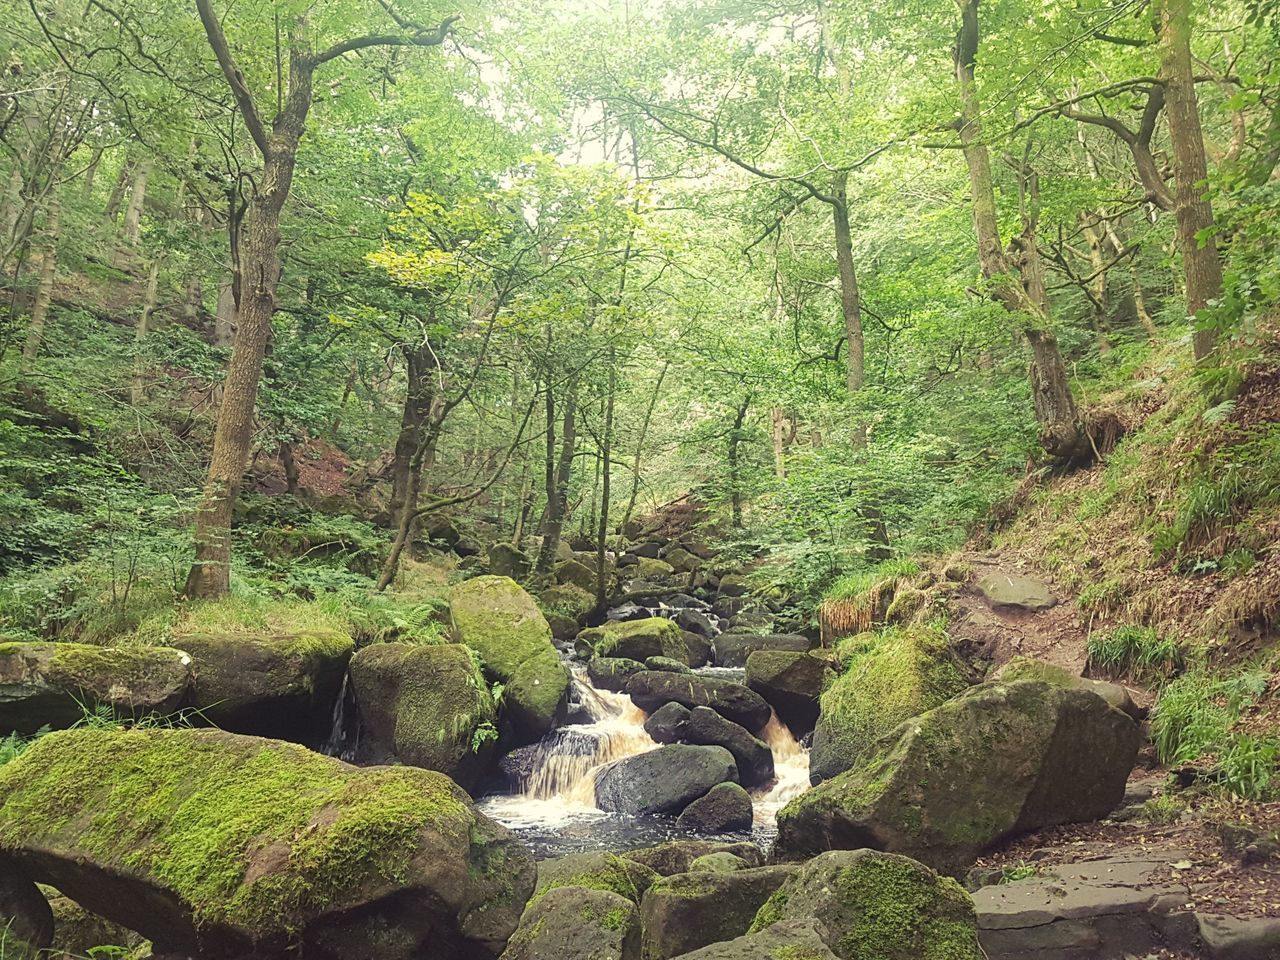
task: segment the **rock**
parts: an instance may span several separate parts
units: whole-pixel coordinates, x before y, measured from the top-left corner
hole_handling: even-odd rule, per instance
[[[122,718],[172,714],[186,702],[192,677],[190,655],[175,649],[145,646],[114,648],[78,643],[0,642],[0,736],[13,731],[28,735],[43,727],[61,729],[82,721],[85,709],[107,708]]]
[[[500,542],[490,545],[488,552],[488,566],[490,573],[494,576],[510,578],[514,580],[522,580],[528,576],[532,568],[532,560],[528,555],[509,544]]]
[[[661,545],[655,542],[646,542],[633,545],[627,552],[629,555],[638,559],[658,559],[661,551]]]
[[[750,589],[744,577],[736,574],[728,574],[721,577],[718,589],[718,597],[744,597],[749,593]]]
[[[690,674],[694,672],[684,661],[660,656],[647,658],[644,665],[646,670],[661,671],[683,674]]]
[[[766,634],[773,630],[774,618],[766,612],[755,609],[748,609],[737,614],[730,620],[727,632],[733,633]]]
[[[431,512],[421,517],[417,526],[421,537],[433,545],[446,550],[454,548],[462,539],[462,535],[454,523],[442,514]]]
[[[757,933],[750,934],[722,943],[716,943],[682,955],[678,960],[836,960],[823,939],[825,932],[817,920],[809,919],[779,922]]]
[[[918,626],[907,629],[855,636],[841,644],[840,652],[846,656],[845,670],[823,691],[810,759],[810,781],[816,784],[832,778],[854,766],[877,739],[894,730],[900,723],[933,708],[964,691],[970,684],[946,634]]]
[[[1114,707],[1139,722],[1146,718],[1146,712],[1134,702],[1126,689],[1120,684],[1082,677],[1061,666],[1021,656],[1015,656],[997,671],[993,678],[1008,682],[1021,679],[1040,680],[1055,686],[1083,689],[1096,693]]]
[[[729,680],[693,675],[681,675],[652,671],[646,671],[632,676],[628,681],[625,691],[636,705],[647,712],[652,712],[668,702],[676,702],[691,709],[700,706],[707,706],[751,732],[763,729],[771,714],[769,706],[760,696],[741,684]]]
[[[577,620],[554,612],[547,612],[545,617],[551,630],[553,639],[565,644],[574,639],[579,631],[579,624]]]
[[[777,634],[725,633],[715,638],[715,661],[717,666],[732,667],[744,667],[751,653],[758,651],[782,651],[803,653],[810,650],[814,644],[807,638],[797,634]]]
[[[621,657],[642,662],[651,657],[660,656],[678,660],[687,658],[687,650],[678,627],[671,621],[658,616],[624,621],[610,621],[599,627],[590,628],[580,633],[576,645],[581,657]]]
[[[598,776],[595,785],[596,806],[605,811],[635,815],[654,814],[676,814],[721,782],[736,781],[738,773],[731,754],[722,747],[673,744],[617,761],[605,767]]]
[[[779,651],[755,651],[747,657],[745,678],[748,687],[760,695],[773,707],[779,718],[797,736],[803,736],[813,730],[818,718],[820,694],[825,684],[834,680],[835,674],[825,658],[817,654]]]
[[[740,783],[748,787],[762,786],[774,778],[774,764],[772,752],[768,744],[756,738],[741,726],[726,719],[714,710],[700,706],[694,708],[684,720],[678,731],[680,738],[692,744],[722,746],[733,755],[738,768]]]
[[[642,580],[652,582],[662,582],[669,581],[675,574],[674,568],[663,560],[647,558],[641,558],[634,568],[635,576]]]
[[[1280,956],[1280,917],[1255,917],[1245,918],[1197,913],[1196,917],[1199,935],[1210,960],[1274,960]]]
[[[595,570],[576,560],[570,559],[555,564],[552,569],[553,576],[558,584],[571,584],[586,592],[593,594],[596,588],[596,574]]]
[[[576,622],[586,618],[595,608],[595,595],[571,583],[552,587],[544,591],[539,597],[542,609],[572,619]]]
[[[678,610],[673,621],[684,631],[708,638],[714,637],[718,629],[716,625],[706,613],[695,609],[686,608]]]
[[[687,663],[694,668],[700,667],[711,662],[713,658],[713,648],[711,639],[689,631],[682,631],[682,636],[687,649]]]
[[[694,860],[709,854],[726,852],[742,859],[751,867],[764,866],[763,852],[754,844],[747,842],[726,843],[707,840],[680,840],[626,852],[621,855],[651,868],[661,876],[670,876],[691,871]]]
[[[440,773],[409,767],[356,768],[292,744],[210,730],[175,729],[79,730],[49,733],[0,770],[0,858],[30,880],[51,883],[86,909],[152,939],[156,953],[197,954],[210,960],[291,953],[327,960],[353,956],[471,958],[485,951],[495,953],[509,937],[534,886],[533,859],[511,834],[475,811],[465,793]]]
[[[71,960],[71,958],[94,957],[97,947],[113,946],[130,952],[122,956],[131,959],[150,955],[149,949],[144,953],[141,949],[145,941],[137,934],[119,925],[105,920],[89,912],[67,897],[57,896],[48,900],[53,916],[53,937],[51,955],[44,960]],[[99,957],[104,951],[97,951]]]
[[[590,660],[587,664],[587,674],[592,684],[598,688],[617,692],[624,689],[627,681],[631,676],[646,669],[644,664],[632,659],[616,657],[602,657]]]
[[[1119,803],[1141,739],[1136,723],[1091,692],[1053,687],[1037,681],[983,684],[905,723],[884,739],[853,769],[793,800],[779,814],[776,854],[787,859],[814,855],[824,850],[867,847],[904,853],[947,873],[961,875],[984,848],[1008,836],[1045,826],[1098,819]]]
[[[678,573],[690,573],[702,567],[702,560],[681,546],[677,545],[668,549],[662,558]]]
[[[677,827],[694,833],[715,834],[751,831],[753,823],[753,808],[751,797],[742,786],[734,783],[723,783],[714,787],[703,796],[686,807],[677,820]]]
[[[644,726],[646,732],[656,743],[665,744],[679,742],[683,737],[683,726],[690,716],[690,711],[679,703],[668,703],[661,707],[646,719]]]
[[[195,679],[191,701],[201,719],[230,732],[274,737],[312,743],[328,729],[331,712],[354,648],[354,638],[344,633],[318,631],[299,634],[204,633],[179,637],[175,642],[192,657]]]
[[[641,933],[638,909],[634,903],[607,891],[562,886],[532,903],[522,916],[520,926],[510,940],[501,960],[640,960]]]
[[[560,561],[573,560],[575,557],[574,549],[572,545],[564,539],[557,540],[555,555],[555,560]]]
[[[791,875],[760,910],[750,930],[757,933],[778,922],[817,918],[829,948],[842,960],[860,960],[872,957],[888,960],[983,960],[973,900],[952,878],[940,878],[933,870],[904,856],[864,849],[832,851],[814,858]]]
[[[560,661],[552,642],[551,629],[531,597],[510,578],[498,576],[487,576],[465,581],[453,588],[450,607],[455,636],[481,656],[486,674],[505,685],[501,706],[517,746],[533,742],[546,735],[564,717],[570,686],[570,674]]]
[[[35,960],[42,950],[50,945],[54,934],[54,918],[49,903],[32,880],[25,876],[18,865],[9,863],[0,853],[0,955],[7,959],[11,956],[16,960]]]
[[[606,891],[624,898],[638,906],[644,893],[658,878],[658,874],[650,868],[638,862],[605,851],[590,851],[539,862],[535,899],[552,890],[569,887],[573,888]]]
[[[665,960],[685,954],[709,944],[727,940],[746,934],[760,908],[795,870],[795,866],[784,865],[754,868],[727,873],[701,871],[666,877],[654,883],[645,894],[641,904],[644,960]]]
[[[351,660],[350,673],[362,726],[359,748],[363,761],[377,763],[399,762],[441,772],[472,793],[490,770],[495,756],[497,712],[487,685],[473,661],[470,650],[461,644],[431,645],[388,643],[365,647]]]
[[[740,857],[725,851],[707,854],[695,859],[691,864],[688,872],[698,872],[702,871],[722,873],[727,872],[733,872],[751,867],[750,863]]]
[[[730,620],[739,614],[753,607],[755,602],[748,596],[718,596],[712,606],[712,612],[723,619]]]
[[[1010,606],[1032,611],[1037,611],[1050,608],[1057,602],[1047,585],[1042,582],[1016,574],[997,572],[985,576],[978,581],[977,588],[992,606]]]
[[[452,545],[452,552],[461,559],[478,558],[484,553],[483,548],[479,542],[469,537],[464,536]]]

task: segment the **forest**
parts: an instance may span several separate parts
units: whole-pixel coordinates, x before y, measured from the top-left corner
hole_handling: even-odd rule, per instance
[[[1260,0],[0,0],[0,959],[911,960],[1271,958],[1280,941],[1280,8]]]

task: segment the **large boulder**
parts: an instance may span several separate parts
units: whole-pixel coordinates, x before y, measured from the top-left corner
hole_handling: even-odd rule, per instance
[[[742,936],[726,942],[715,943],[680,956],[679,960],[837,960],[824,941],[825,930],[817,920],[810,918],[803,920],[783,921],[770,926],[759,932]]]
[[[655,882],[646,893],[641,904],[645,960],[668,960],[710,944],[731,939],[746,934],[761,907],[796,869],[789,864],[720,873],[705,871],[692,872],[668,877]]]
[[[845,660],[844,672],[831,683],[821,696],[819,715],[810,756],[810,780],[816,784],[840,774],[854,766],[876,740],[895,729],[900,723],[935,707],[969,687],[964,667],[952,650],[949,638],[941,632],[919,627],[856,636],[843,642],[840,651]]]
[[[152,939],[156,953],[197,954],[208,959],[296,954],[326,960],[356,956],[468,958],[497,953],[510,935],[534,886],[534,865],[528,852],[509,832],[475,811],[465,793],[440,773],[408,767],[357,768],[292,744],[207,730],[176,729],[80,730],[50,733],[0,770],[0,858],[8,868],[4,873],[51,885],[93,912]]]
[[[722,747],[673,744],[617,761],[604,768],[595,781],[596,806],[605,811],[634,815],[657,814],[677,814],[717,784],[737,780],[738,773],[732,755]]]
[[[645,670],[645,665],[639,661],[620,657],[599,657],[589,661],[587,665],[587,675],[593,685],[600,689],[618,692],[622,691],[630,677]]]
[[[652,869],[636,861],[606,851],[589,851],[543,861],[538,864],[535,900],[550,891],[564,887],[606,891],[622,897],[638,905],[644,893],[658,878],[658,874]]]
[[[995,678],[1007,682],[1023,679],[1040,680],[1058,687],[1084,689],[1096,693],[1114,707],[1121,710],[1137,721],[1145,719],[1146,712],[1135,703],[1126,689],[1118,683],[1083,677],[1061,666],[1022,656],[1015,656],[996,672]]]
[[[1137,724],[1094,693],[1025,680],[983,684],[904,724],[875,745],[858,766],[796,798],[779,813],[776,853],[785,858],[809,857],[825,850],[867,847],[903,853],[946,873],[957,874],[968,867],[983,849],[1010,835],[1046,826],[1099,819],[1120,803],[1141,740]]]
[[[722,746],[732,754],[738,769],[740,783],[747,787],[763,786],[774,778],[774,759],[769,745],[758,739],[740,725],[726,719],[714,710],[700,706],[694,708],[680,725],[677,734],[680,739],[693,744]]]
[[[691,712],[679,703],[667,703],[645,719],[644,729],[651,739],[660,744],[676,743],[682,740],[685,722],[689,719]]]
[[[453,626],[457,639],[481,655],[486,673],[504,685],[503,708],[515,744],[529,744],[546,735],[565,715],[571,683],[569,672],[560,661],[553,644],[550,626],[531,597],[509,577],[487,576],[465,581],[452,590],[450,605]]]
[[[637,706],[650,713],[667,703],[676,702],[690,709],[700,706],[709,707],[726,718],[753,732],[761,730],[767,723],[771,715],[770,707],[760,696],[743,685],[726,679],[652,671],[646,671],[632,675],[624,689]]]
[[[803,736],[814,729],[819,713],[819,697],[825,685],[836,677],[826,659],[818,654],[763,650],[750,653],[746,663],[746,685],[765,699],[776,712],[779,718],[796,736]]]
[[[522,580],[528,576],[532,568],[532,561],[528,555],[510,544],[498,542],[491,545],[488,550],[488,569],[492,575],[517,580]]]
[[[553,576],[557,584],[571,584],[585,591],[593,594],[596,589],[597,581],[596,570],[575,559],[567,559],[553,565],[552,570]]]
[[[201,719],[230,732],[275,737],[309,743],[328,729],[331,712],[355,645],[349,633],[318,630],[300,633],[202,632],[180,636],[175,642],[192,657],[195,680],[191,701]]]
[[[609,621],[601,626],[582,631],[577,638],[576,647],[580,656],[587,657],[625,658],[642,662],[655,655],[687,662],[688,650],[680,630],[671,620],[658,617],[647,618],[623,621]]]
[[[716,665],[724,667],[744,667],[751,654],[757,651],[779,651],[803,653],[808,651],[815,645],[807,637],[797,634],[783,634],[736,632],[729,632],[717,636],[714,640]]]
[[[543,609],[549,612],[571,619],[576,623],[589,615],[595,608],[595,595],[571,583],[565,583],[550,588],[542,592],[539,598]]]
[[[76,643],[0,642],[0,736],[14,731],[28,735],[43,727],[60,728],[71,726],[83,718],[84,709],[108,708],[121,717],[171,714],[185,703],[191,682],[191,657],[184,652],[168,648],[143,646],[116,648]]]
[[[703,666],[711,662],[714,652],[712,641],[708,637],[686,630],[682,630],[682,634],[687,650],[687,661],[690,666],[695,668]]]
[[[728,843],[710,840],[679,840],[625,852],[621,856],[649,867],[662,876],[670,876],[691,871],[694,862],[701,857],[716,853],[727,852],[743,860],[750,866],[756,867],[764,865],[764,853],[754,844],[742,841]]]
[[[642,580],[650,582],[660,582],[667,581],[675,575],[675,568],[670,564],[662,560],[642,557],[634,567],[633,572],[635,576]]]
[[[677,820],[677,828],[700,834],[716,834],[742,832],[749,832],[753,825],[753,804],[750,796],[742,786],[734,783],[725,783],[715,786],[705,795],[687,806]]]
[[[497,712],[489,690],[467,647],[459,644],[429,645],[391,643],[366,646],[351,660],[350,673],[361,723],[360,753],[365,761],[379,763],[395,761],[442,772],[469,791],[473,791],[490,770],[495,756]]]
[[[530,905],[502,955],[502,960],[641,960],[641,932],[638,908],[634,903],[609,891],[572,887],[562,887],[551,891]]]
[[[828,946],[842,960],[861,960],[872,956],[884,960],[982,960],[974,902],[956,882],[907,857],[865,849],[828,852],[809,861],[788,878],[757,914],[751,929],[755,933],[780,922],[816,918],[820,923]]]

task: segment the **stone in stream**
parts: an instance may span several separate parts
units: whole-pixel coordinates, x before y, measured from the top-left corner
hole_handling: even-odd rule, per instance
[[[0,642],[0,734],[31,734],[43,727],[64,728],[83,720],[85,709],[106,708],[125,718],[172,714],[185,703],[192,679],[191,658],[186,652],[168,648],[139,646],[116,648],[77,643],[27,642]]]
[[[815,784],[832,778],[855,766],[877,740],[895,729],[902,722],[933,708],[966,690],[969,684],[964,665],[953,651],[950,638],[940,631],[917,626],[878,634],[863,634],[843,640],[837,650],[844,662],[843,672],[823,691],[810,757],[810,780]]]
[[[645,664],[632,659],[619,657],[597,657],[587,663],[587,674],[592,684],[597,688],[617,692],[622,691],[631,676],[646,669]]]
[[[409,767],[357,768],[288,743],[209,730],[176,729],[82,730],[48,733],[0,771],[0,876],[51,884],[92,912],[152,939],[156,953],[197,954],[208,960],[254,956],[300,955],[325,960],[359,956],[392,960],[426,955],[451,960],[499,952],[534,887],[534,864],[526,848],[507,831],[477,812],[464,792],[440,773]]]
[[[662,744],[676,743],[682,739],[684,724],[692,713],[685,707],[675,702],[666,704],[645,719],[644,728],[647,734],[656,742]]]
[[[693,863],[699,858],[711,854],[726,852],[742,859],[751,867],[764,866],[764,854],[757,845],[745,841],[730,843],[707,840],[678,840],[625,852],[619,855],[649,867],[662,876],[670,876],[691,871]]]
[[[715,661],[717,666],[728,667],[744,667],[751,653],[758,651],[782,651],[803,653],[811,650],[815,643],[800,634],[741,633],[731,632],[719,635],[715,639]]]
[[[1024,680],[985,683],[901,725],[876,744],[856,767],[796,798],[779,813],[775,855],[788,859],[811,857],[825,850],[867,847],[905,853],[943,872],[960,875],[983,849],[1009,836],[1046,826],[1094,820],[1106,815],[1122,800],[1141,737],[1136,723],[1094,693]]]
[[[684,720],[676,732],[681,739],[692,744],[722,746],[733,754],[739,773],[739,782],[746,787],[762,786],[774,778],[774,762],[772,752],[768,744],[758,739],[741,726],[726,719],[709,707],[695,707]]]
[[[738,772],[731,754],[722,747],[673,744],[611,763],[600,771],[595,781],[595,797],[598,808],[610,812],[636,815],[659,814],[677,814],[717,784],[737,780]]]
[[[703,796],[686,807],[677,820],[677,827],[693,833],[710,834],[749,832],[753,824],[753,807],[751,797],[743,787],[734,783],[723,783],[714,787]]]
[[[641,907],[645,960],[668,960],[708,945],[746,934],[761,907],[796,870],[795,865],[779,865],[722,873],[702,871],[674,875],[655,882],[642,898]]]
[[[684,661],[661,656],[647,658],[644,664],[645,669],[683,674],[692,674],[692,670]]]
[[[603,851],[589,851],[538,862],[537,883],[534,895],[535,900],[549,891],[564,887],[607,891],[620,896],[638,905],[644,893],[658,878],[658,874],[647,866],[619,855]]]
[[[621,621],[610,621],[601,626],[584,630],[579,634],[575,645],[580,656],[586,659],[597,657],[624,658],[642,662],[651,657],[660,656],[682,661],[687,659],[687,648],[683,641],[680,629],[670,620],[660,617]]]
[[[201,719],[230,732],[282,738],[302,742],[314,742],[329,725],[334,704],[355,645],[351,635],[330,630],[290,634],[255,634],[206,632],[175,637],[175,644],[192,656],[195,679],[191,702]]]
[[[806,653],[762,650],[751,653],[747,659],[745,679],[748,687],[760,695],[773,707],[779,718],[798,737],[802,737],[813,730],[819,715],[819,697],[825,685],[836,677],[826,657],[814,652]]]
[[[673,621],[683,630],[708,638],[715,636],[718,629],[716,625],[706,613],[693,609],[685,608],[677,611]]]
[[[610,891],[569,886],[552,890],[529,905],[500,960],[641,960],[641,932],[638,909],[633,902]]]
[[[706,706],[751,732],[759,731],[765,726],[771,715],[770,707],[761,697],[742,684],[723,679],[696,675],[690,676],[651,671],[634,674],[629,680],[625,690],[635,704],[647,713],[651,713],[667,703],[674,702],[689,708]]]
[[[696,668],[710,663],[713,658],[713,646],[710,638],[685,630],[681,633],[687,649],[687,662],[691,667]]]
[[[519,745],[531,743],[546,735],[565,715],[570,687],[570,676],[553,646],[550,626],[532,599],[519,585],[507,577],[485,576],[462,582],[452,590],[450,605],[452,623],[457,637],[481,656],[486,673],[504,685],[502,711],[513,741]]]
[[[715,943],[680,956],[677,960],[838,960],[828,948],[824,939],[825,930],[815,918],[799,920],[783,921],[758,932],[720,943]]]
[[[432,645],[385,643],[364,647],[351,661],[350,674],[362,727],[359,749],[362,761],[376,763],[399,762],[444,773],[468,791],[473,791],[491,769],[495,757],[497,712],[487,686],[466,646],[458,644]],[[490,739],[482,736],[486,729],[495,735]]]

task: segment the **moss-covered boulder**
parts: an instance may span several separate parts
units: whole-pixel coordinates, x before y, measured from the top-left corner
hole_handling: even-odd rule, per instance
[[[348,663],[354,651],[354,640],[349,634],[328,630],[293,633],[213,631],[182,635],[174,642],[192,656],[195,679],[191,701],[201,718],[227,731],[313,743],[327,734],[330,717]]]
[[[744,667],[750,654],[758,651],[808,652],[815,644],[804,635],[743,632],[727,632],[716,637],[714,643],[716,665],[724,667]]]
[[[676,573],[675,567],[663,560],[654,558],[641,557],[631,570],[634,575],[640,579],[651,582],[661,582],[670,580]]]
[[[391,643],[366,646],[351,661],[350,672],[361,724],[360,753],[363,760],[376,763],[399,762],[443,773],[471,792],[490,771],[496,756],[496,709],[486,683],[467,648],[461,644],[427,645]]]
[[[732,939],[746,934],[761,907],[796,869],[788,864],[722,873],[703,871],[680,874],[662,879],[653,884],[646,893],[641,904],[645,960],[669,960],[713,943]]]
[[[746,935],[725,942],[712,944],[681,956],[678,960],[836,960],[823,939],[824,931],[817,920],[810,918],[805,920],[785,921],[773,925],[759,932]]]
[[[748,687],[762,697],[796,736],[803,736],[814,730],[819,714],[819,698],[824,687],[836,678],[826,658],[816,653],[806,653],[762,650],[751,653],[747,658],[745,679]]]
[[[152,956],[149,948],[138,934],[89,912],[67,897],[57,896],[48,900],[53,916],[53,937],[50,954],[42,960],[72,960],[76,958],[102,956],[108,952],[95,948],[113,947],[127,952],[121,955],[111,952],[110,956],[125,960]]]
[[[619,855],[649,867],[662,876],[670,876],[691,871],[694,860],[709,854],[728,852],[746,861],[749,866],[756,867],[764,865],[764,853],[754,844],[743,841],[729,843],[711,840],[678,840],[625,852]]]
[[[963,692],[969,685],[964,666],[952,650],[949,638],[944,633],[919,626],[903,630],[887,630],[877,634],[863,634],[842,641],[839,649],[845,668],[820,696],[820,710],[810,755],[810,779],[815,784],[836,776],[853,767],[879,737],[883,736],[911,717],[916,716]]]
[[[50,883],[92,912],[152,939],[156,952],[219,958],[296,954],[326,960],[357,956],[469,958],[502,949],[535,885],[531,855],[510,833],[475,811],[465,793],[440,773],[408,767],[357,768],[288,743],[207,730],[173,729],[83,730],[50,733],[0,770],[0,858],[29,880]]]
[[[680,628],[670,620],[658,616],[626,621],[611,621],[600,626],[581,631],[576,642],[577,654],[585,658],[598,657],[624,658],[643,662],[651,657],[660,656],[687,662],[688,649],[683,640]]]
[[[564,717],[570,689],[570,675],[554,649],[550,627],[531,597],[508,577],[486,576],[463,582],[452,590],[450,605],[453,627],[458,639],[480,655],[491,678],[504,684],[503,709],[515,744],[533,743],[551,730]]]
[[[809,861],[787,879],[757,914],[751,929],[755,933],[781,922],[816,918],[828,946],[842,960],[861,960],[872,956],[881,960],[982,960],[974,905],[968,894],[952,879],[938,876],[933,870],[907,857],[870,850],[828,852]]]
[[[1044,826],[1099,819],[1120,803],[1141,739],[1135,722],[1092,692],[1025,681],[985,683],[905,723],[875,745],[856,767],[796,798],[779,813],[776,853],[786,859],[810,857],[829,849],[873,848],[906,854],[952,876],[968,868],[982,850],[1008,836]]]
[[[702,871],[719,873],[732,872],[749,868],[753,865],[740,857],[726,851],[722,851],[701,856],[695,859],[691,864],[688,872],[698,872]]]
[[[1015,656],[997,671],[994,678],[1008,682],[1024,679],[1039,680],[1058,687],[1084,689],[1096,693],[1114,707],[1121,710],[1137,721],[1144,719],[1146,712],[1136,704],[1122,685],[1107,681],[1083,677],[1061,666],[1022,656]]]
[[[678,573],[691,573],[699,569],[703,564],[703,560],[680,545],[674,545],[667,550],[662,559]]]
[[[737,770],[732,755],[722,747],[673,744],[617,761],[601,770],[595,781],[596,806],[605,811],[633,815],[662,814],[675,815],[718,784],[737,780]]]
[[[662,656],[655,656],[647,659],[644,664],[645,669],[649,670],[670,672],[684,674],[689,674],[694,671],[684,661]]]
[[[556,582],[560,584],[570,584],[593,594],[596,588],[596,570],[575,559],[567,559],[553,565],[552,574]]]
[[[574,887],[563,887],[553,890],[529,906],[502,956],[502,960],[640,960],[641,935],[638,908],[634,903],[609,891]]]
[[[492,575],[517,580],[522,580],[528,576],[532,568],[533,562],[527,554],[509,544],[500,542],[492,544],[487,551],[488,568]]]
[[[553,890],[566,887],[605,891],[620,896],[638,905],[644,893],[658,878],[658,874],[650,868],[638,862],[604,851],[590,851],[539,862],[537,869],[537,884],[534,896],[535,900]]]
[[[760,696],[743,685],[727,679],[653,671],[645,671],[634,675],[628,681],[625,691],[636,705],[649,714],[668,703],[678,703],[690,709],[700,706],[708,707],[751,732],[762,730],[772,714],[769,706]]]
[[[565,583],[549,588],[541,593],[539,597],[542,609],[548,613],[560,615],[578,622],[589,615],[596,607],[594,593],[572,583]]]
[[[677,820],[677,827],[695,834],[711,835],[729,833],[749,832],[753,824],[753,804],[750,796],[743,787],[735,783],[723,783],[714,787],[703,796],[686,807]]]
[[[175,649],[142,646],[116,648],[76,643],[0,642],[0,736],[14,731],[28,735],[42,727],[65,728],[82,719],[85,708],[107,707],[122,717],[139,717],[150,714],[167,715],[185,704],[192,677],[190,655]]]
[[[643,663],[627,658],[601,657],[590,660],[587,665],[587,674],[592,684],[598,688],[617,692],[623,690],[630,677],[647,669]]]

